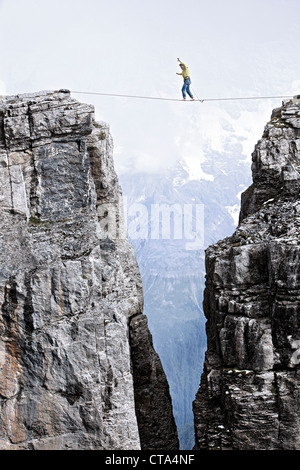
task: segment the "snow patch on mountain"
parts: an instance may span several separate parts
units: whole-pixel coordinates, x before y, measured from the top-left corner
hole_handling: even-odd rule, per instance
[[[188,177],[185,181],[186,183],[189,181],[199,181],[203,180],[212,181],[214,180],[214,176],[206,173],[203,170],[201,166],[201,158],[198,159],[192,156],[190,157],[186,156],[185,159],[180,162],[182,166],[183,169],[187,171]]]
[[[236,225],[238,225],[239,217],[240,205],[238,204],[234,204],[234,205],[225,207],[228,211],[228,212],[231,216],[233,218],[235,226]]]

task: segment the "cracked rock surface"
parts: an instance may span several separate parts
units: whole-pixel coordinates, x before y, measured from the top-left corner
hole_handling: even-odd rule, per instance
[[[252,155],[252,167],[253,183],[243,194],[239,225],[233,235],[208,248],[206,252],[206,283],[204,301],[208,345],[201,382],[194,404],[196,442],[195,449],[228,449],[251,450],[256,449],[291,450],[300,448],[300,247],[300,201],[299,197],[300,171],[300,103],[286,100],[281,107],[273,111],[270,122],[266,125],[262,139],[258,142]]]
[[[142,405],[134,399],[134,376],[136,369],[132,356],[129,335],[130,318],[141,316],[143,306],[142,282],[133,250],[127,239],[124,227],[121,192],[113,164],[112,152],[113,146],[108,125],[94,122],[94,107],[73,100],[67,92],[41,92],[1,98],[0,103],[0,392],[0,449],[140,449],[140,435],[144,422],[137,422],[136,411]],[[161,415],[157,430],[164,423],[176,441],[177,437],[166,377],[162,371],[168,411],[157,408],[151,412]],[[152,445],[162,449],[164,435]],[[143,336],[149,333],[145,322],[142,328]],[[154,350],[145,345],[147,351],[156,355]],[[147,377],[147,386],[151,388],[151,377]],[[172,424],[167,426],[164,419]]]

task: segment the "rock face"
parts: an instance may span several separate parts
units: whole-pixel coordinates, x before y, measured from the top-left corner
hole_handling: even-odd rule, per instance
[[[139,426],[141,445],[141,449],[154,450],[175,450],[179,449],[179,442],[169,392],[169,388],[160,359],[153,346],[152,336],[149,332],[146,315],[136,315],[131,319],[130,326],[130,340],[133,365],[134,389],[137,419]]]
[[[34,94],[10,97],[0,100],[0,345],[0,449],[140,449],[140,434],[144,435],[144,419],[137,421],[135,408],[139,411],[144,405],[134,399],[134,383],[144,371],[137,370],[129,339],[129,324],[136,348],[140,334],[143,339],[140,354],[149,354],[157,365],[162,391],[154,388],[154,393],[164,394],[164,399],[151,411],[153,419],[160,413],[161,419],[156,428],[172,429],[166,440],[176,447],[177,437],[166,378],[153,348],[146,323],[142,314],[143,302],[142,283],[133,250],[127,239],[124,228],[121,192],[113,166],[111,137],[106,123],[94,123],[94,108],[71,98],[68,93],[42,92]],[[157,448],[164,448],[164,432],[154,441],[150,435],[151,445]],[[152,375],[145,375],[146,386],[153,389]],[[168,403],[168,409],[159,409],[160,403]],[[147,433],[142,445],[148,444]]]
[[[270,121],[266,126],[262,138],[258,143],[252,156],[253,185],[243,193],[239,227],[233,235],[208,248],[206,254],[206,284],[204,302],[208,345],[200,387],[194,402],[196,444],[194,449],[255,449],[288,450],[300,448],[300,247],[300,200],[299,196],[300,174],[300,105],[287,100],[282,107],[274,110]]]

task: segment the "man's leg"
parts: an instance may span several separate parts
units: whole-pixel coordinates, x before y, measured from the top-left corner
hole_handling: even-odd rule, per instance
[[[190,86],[188,84],[186,87],[186,90],[188,94],[190,97],[191,98],[193,99],[193,95],[190,90]]]
[[[183,99],[186,99],[186,92],[187,86],[184,82],[182,89],[182,91]]]

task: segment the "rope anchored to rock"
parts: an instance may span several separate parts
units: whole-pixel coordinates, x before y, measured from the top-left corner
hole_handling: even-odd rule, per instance
[[[182,99],[174,98],[170,98],[147,96],[135,95],[119,94],[98,92],[84,91],[78,91],[72,90],[62,89],[58,92],[68,93],[93,95],[115,97],[135,99],[151,100],[172,101],[183,101]],[[248,100],[252,100],[275,99],[283,99],[292,98],[292,95],[280,95],[276,96],[261,96],[239,97],[229,97],[209,98],[205,98],[201,99],[199,98],[192,100],[194,101],[204,103],[204,102],[221,101],[227,101]]]

